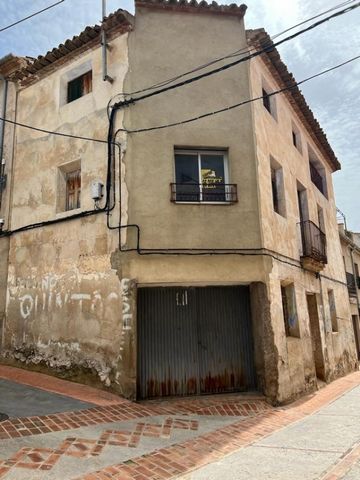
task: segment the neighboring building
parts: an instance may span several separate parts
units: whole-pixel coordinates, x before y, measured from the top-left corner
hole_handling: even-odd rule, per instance
[[[17,87],[17,122],[77,136],[106,139],[108,132],[108,104],[122,99],[121,92],[138,92],[127,108],[117,109],[109,145],[16,127],[14,150],[5,156],[7,209],[4,230],[14,233],[0,238],[0,248],[9,255],[8,268],[0,269],[0,306],[3,310],[2,353],[9,361],[21,361],[32,367],[39,364],[80,381],[94,381],[94,373],[107,386],[130,398],[259,389],[273,402],[283,402],[316,388],[319,380],[330,381],[357,368],[357,355],[344,274],[338,272],[342,259],[331,174],[341,167],[325,136],[276,51],[268,48],[266,53],[236,67],[142,101],[135,101],[143,89],[157,84],[234,51],[272,45],[264,30],[245,31],[243,19],[246,7],[153,0],[137,1],[135,18],[120,10],[104,22],[111,48],[107,60],[112,83],[101,80],[100,27],[91,28],[9,76]],[[139,133],[126,132],[180,121],[261,95],[264,99],[191,123]],[[266,95],[287,85],[294,88],[275,97]],[[105,185],[103,199],[98,193],[100,182]],[[120,152],[114,149],[114,140],[119,142]],[[2,308],[1,295],[8,300]]]
[[[360,240],[360,233],[351,232],[345,229],[345,224],[341,223],[339,226],[339,233],[340,237],[347,285],[350,304],[351,317],[358,355],[358,359],[360,359],[360,324],[359,320],[360,316]]]

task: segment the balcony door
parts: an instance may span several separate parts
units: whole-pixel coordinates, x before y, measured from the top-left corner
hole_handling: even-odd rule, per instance
[[[304,227],[304,223],[309,219],[307,193],[305,188],[298,182],[297,195],[298,201],[298,205],[300,224],[300,255],[302,256],[304,253],[306,242],[306,233]]]
[[[187,151],[184,150],[175,152],[175,170],[176,192],[176,201],[193,202],[225,202],[229,200],[227,198],[226,185],[228,177],[227,167],[226,152],[220,151]]]

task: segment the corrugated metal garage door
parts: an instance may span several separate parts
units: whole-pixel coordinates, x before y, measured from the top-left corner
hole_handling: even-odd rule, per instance
[[[248,287],[174,287],[138,288],[138,398],[146,398],[173,395],[183,395],[250,390],[256,388],[251,320]]]

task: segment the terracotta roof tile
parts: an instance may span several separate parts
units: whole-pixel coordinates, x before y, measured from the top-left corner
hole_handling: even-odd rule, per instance
[[[277,80],[284,86],[292,86],[294,87],[284,93],[287,97],[306,127],[310,135],[319,149],[323,154],[334,171],[340,170],[341,166],[334,152],[327,139],[326,135],[320,125],[306,101],[301,91],[297,85],[293,74],[289,72],[285,64],[282,60],[279,53],[276,48],[270,48],[274,45],[269,36],[264,29],[259,29],[246,31],[248,42],[256,48],[263,48],[264,44],[269,50],[261,57],[272,72]]]
[[[244,17],[247,7],[244,3],[239,6],[234,3],[227,5],[221,5],[214,1],[209,3],[204,0],[198,2],[195,0],[186,1],[188,0],[135,0],[135,7],[143,7],[166,10],[178,11],[190,13],[214,13],[219,14],[234,15]]]
[[[79,35],[75,36],[71,39],[68,39],[57,47],[48,52],[44,55],[40,55],[23,68],[17,71],[12,77],[13,80],[17,80],[24,84],[31,83],[37,79],[39,74],[47,72],[52,68],[56,68],[56,63],[60,60],[64,61],[68,55],[70,59],[72,54],[76,54],[86,50],[92,48],[96,42],[100,42],[101,25],[94,26],[87,26]],[[123,32],[131,30],[133,23],[133,16],[124,10],[120,9],[109,15],[105,20],[103,24],[106,32],[109,34],[119,29]]]

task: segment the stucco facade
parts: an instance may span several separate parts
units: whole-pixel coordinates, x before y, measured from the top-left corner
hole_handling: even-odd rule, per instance
[[[134,20],[128,14],[113,22],[109,34],[108,66],[113,83],[101,80],[101,49],[96,39],[37,72],[12,83],[12,89],[17,89],[16,121],[71,135],[67,138],[16,126],[15,138],[11,133],[14,127],[6,125],[6,165],[8,177],[1,214],[6,220],[0,242],[0,319],[3,317],[1,355],[8,361],[18,361],[33,369],[37,365],[81,381],[97,381],[127,397],[137,398],[139,386],[139,354],[138,327],[139,289],[179,287],[182,291],[207,287],[246,287],[249,295],[251,348],[257,387],[273,402],[285,402],[318,386],[318,379],[328,381],[352,371],[358,363],[344,271],[338,269],[343,262],[337,227],[331,173],[338,168],[330,147],[317,138],[296,100],[285,94],[276,95],[276,119],[260,100],[192,123],[137,134],[130,131],[176,122],[255,97],[282,87],[283,80],[272,70],[271,61],[259,57],[222,72],[144,100],[117,110],[113,125],[119,147],[108,166],[108,101],[123,92],[136,92],[239,49],[247,50],[255,35],[244,30],[244,7],[209,7],[186,4],[162,4],[145,0],[137,2]],[[202,185],[198,201],[185,201],[176,191],[172,199],[169,185],[177,182],[176,155],[217,160],[224,171],[221,184],[236,186],[237,202],[222,192],[219,201],[206,200],[206,190]],[[81,166],[81,206],[78,210],[62,211],[60,176],[73,165]],[[308,257],[301,242],[301,222],[312,222],[319,227],[319,210],[326,237],[326,261]],[[70,80],[92,69],[92,91],[68,104],[65,91]],[[271,166],[282,173],[281,215],[274,210]],[[319,163],[326,187],[325,195],[314,185],[309,168],[309,150]],[[90,185],[99,180],[105,185],[106,194],[94,210]],[[284,313],[284,292],[292,288],[290,331]],[[298,187],[307,192],[307,218],[299,215]],[[328,291],[336,304],[337,332],[332,327]],[[301,152],[293,145],[292,126],[301,140]],[[9,112],[14,108],[14,98],[8,96]],[[115,195],[110,211],[101,211]],[[206,170],[201,163],[199,184]],[[34,229],[20,229],[41,222]],[[78,136],[101,140],[94,143]],[[107,187],[110,169],[111,184]]]
[[[360,234],[346,230],[344,223],[339,223],[339,233],[342,251],[343,261],[348,289],[348,294],[350,305],[350,309],[356,344],[359,360],[360,358],[360,279],[359,275],[360,263]]]

